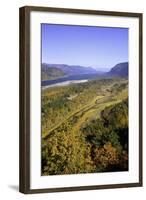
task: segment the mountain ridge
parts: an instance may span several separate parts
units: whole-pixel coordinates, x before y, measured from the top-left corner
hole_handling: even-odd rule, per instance
[[[67,74],[62,71],[62,70],[55,67],[51,67],[49,68],[46,66],[42,66],[41,73],[41,79],[44,80],[50,80],[65,76]]]
[[[59,69],[63,71],[65,74],[70,75],[82,74],[97,73],[97,72],[94,68],[90,67],[86,67],[78,65],[74,65],[60,64],[51,64],[43,63],[42,66],[43,68],[44,66],[47,67],[49,69],[50,67],[54,67]]]
[[[128,71],[129,63],[127,62],[124,62],[116,64],[114,67],[113,66],[109,72],[107,72],[107,76],[116,77],[128,77]]]
[[[50,80],[74,75],[74,76],[79,75],[94,74],[98,76],[99,77],[128,77],[128,62],[123,62],[117,64],[109,70],[109,72],[98,71],[95,69],[91,67],[86,67],[78,65],[57,64],[52,64],[42,63],[41,73],[42,75],[42,80]]]

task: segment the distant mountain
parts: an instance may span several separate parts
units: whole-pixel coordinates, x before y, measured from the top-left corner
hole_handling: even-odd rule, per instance
[[[106,73],[107,76],[118,77],[128,77],[128,64],[129,66],[128,62],[122,62],[124,63],[120,63],[114,66],[110,71]]]
[[[60,70],[65,74],[69,76],[69,75],[73,75],[88,74],[93,74],[97,73],[97,71],[91,67],[87,67],[75,65],[58,64],[47,64],[43,63],[42,66],[43,69],[44,67],[47,68],[48,71],[50,68],[56,68]]]
[[[45,65],[42,65],[41,74],[42,81],[43,80],[50,80],[65,76],[66,74],[64,71],[58,68],[54,67],[49,67]]]
[[[52,80],[64,77],[77,76],[82,76],[91,75],[99,77],[128,77],[128,62],[124,62],[116,65],[108,72],[97,71],[97,70],[91,67],[85,67],[76,65],[58,64],[48,64],[44,63],[43,62],[41,71],[42,79],[43,80]]]

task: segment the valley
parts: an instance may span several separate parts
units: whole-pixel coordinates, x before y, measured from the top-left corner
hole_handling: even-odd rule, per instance
[[[128,114],[128,110],[125,106],[125,100],[127,103],[128,93],[128,80],[125,78],[101,78],[99,79],[89,80],[88,82],[71,84],[65,86],[45,88],[42,92],[42,175],[85,173],[116,170],[128,170],[127,160],[128,152],[126,146],[128,143],[127,139],[124,143],[119,142],[123,140],[120,131],[123,130],[125,134],[129,134],[126,131],[128,127],[128,122],[126,117]],[[112,127],[115,122],[108,126],[104,123],[107,121],[108,116],[103,118],[102,113],[110,112],[107,110],[111,110],[111,115],[118,115],[115,119],[116,123],[119,124],[118,129]],[[117,113],[116,109],[121,109],[121,104],[124,111],[125,115],[119,116],[121,113]],[[100,159],[103,160],[105,159],[105,163],[101,163]],[[121,162],[126,164],[123,168]],[[124,128],[121,122],[125,122]],[[108,161],[107,156],[111,156]],[[97,156],[100,152],[102,155]]]

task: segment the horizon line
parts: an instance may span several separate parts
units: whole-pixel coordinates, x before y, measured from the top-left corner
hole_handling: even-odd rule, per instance
[[[129,63],[129,61],[122,61],[124,62],[119,62],[113,66],[111,67],[101,67],[103,66],[99,67],[95,65],[87,65],[89,66],[85,65],[72,64],[60,63],[55,63],[41,62],[41,66],[42,64],[55,65],[63,65],[72,66],[85,67],[89,67],[95,69],[99,69],[97,68],[102,69],[103,68],[104,69],[108,69],[106,70],[111,69],[117,65],[123,63]]]

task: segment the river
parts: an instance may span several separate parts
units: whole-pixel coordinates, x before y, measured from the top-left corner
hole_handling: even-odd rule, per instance
[[[76,83],[80,83],[87,82],[89,80],[97,78],[98,74],[83,74],[79,75],[73,75],[65,77],[57,78],[59,79],[49,80],[45,80],[41,82],[41,85],[43,89],[50,87],[58,86],[62,86],[71,84]]]

